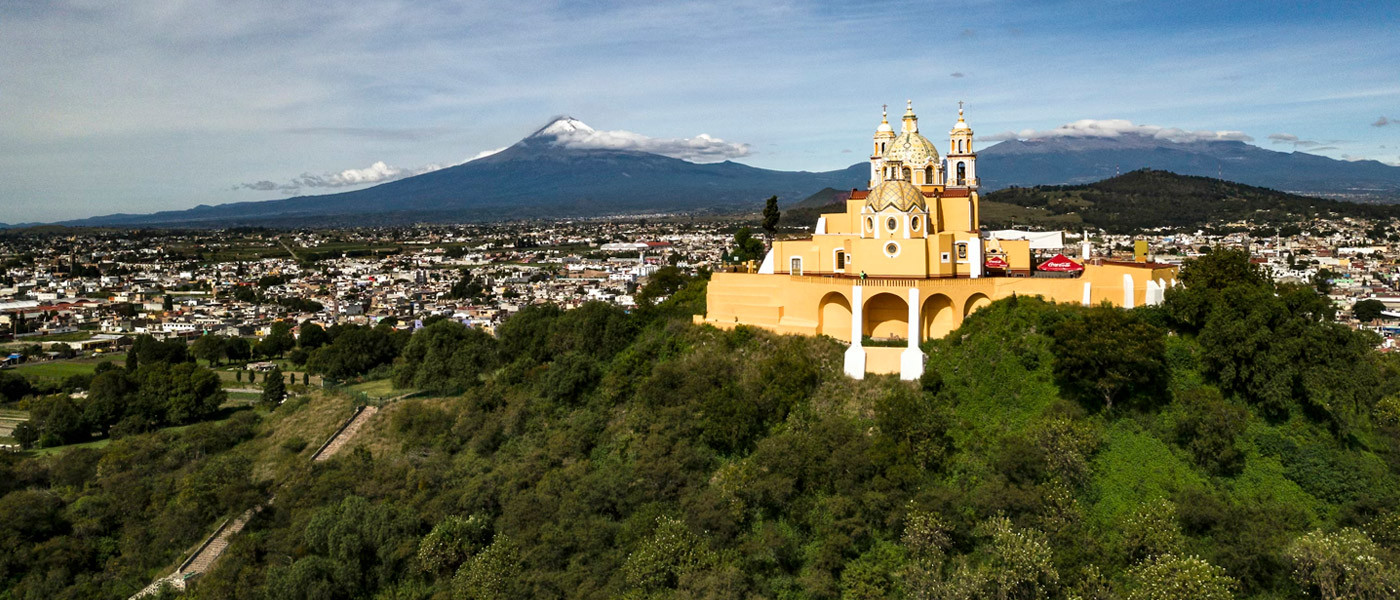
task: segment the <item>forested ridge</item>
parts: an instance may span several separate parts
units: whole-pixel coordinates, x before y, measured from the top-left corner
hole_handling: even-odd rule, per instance
[[[1001,300],[977,312],[947,338],[927,343],[928,373],[919,383],[878,376],[857,382],[841,375],[842,344],[826,338],[778,336],[744,326],[728,332],[689,323],[688,315],[703,309],[704,281],[695,279],[664,302],[629,313],[602,303],[564,312],[548,305],[525,308],[490,336],[448,321],[436,321],[408,338],[390,367],[395,383],[430,395],[387,405],[350,449],[323,463],[293,467],[288,425],[337,399],[291,400],[268,415],[202,426],[203,431],[125,436],[104,449],[44,458],[0,457],[0,514],[22,516],[0,520],[0,599],[122,597],[179,553],[136,559],[148,538],[198,540],[198,532],[163,532],[169,515],[214,521],[245,508],[275,480],[278,499],[249,524],[212,571],[191,583],[194,598],[1094,598],[1395,598],[1400,577],[1400,361],[1372,350],[1374,339],[1330,322],[1330,304],[1309,287],[1273,283],[1240,252],[1216,251],[1188,265],[1163,305],[1129,310],[1052,304],[1028,296]],[[111,497],[120,485],[173,491]]]
[[[1063,217],[1078,217],[1084,224],[1111,232],[1124,233],[1153,228],[1193,228],[1245,220],[1261,225],[1294,224],[1321,216],[1387,219],[1400,216],[1400,209],[1393,205],[1356,203],[1304,196],[1207,177],[1181,175],[1166,171],[1143,169],[1089,184],[1006,188],[983,195],[983,201],[1012,205],[1044,211],[1040,219],[1060,217],[1056,222],[1064,223]],[[1038,217],[1023,213],[1021,221],[1034,221]],[[996,227],[1014,223],[995,223]]]

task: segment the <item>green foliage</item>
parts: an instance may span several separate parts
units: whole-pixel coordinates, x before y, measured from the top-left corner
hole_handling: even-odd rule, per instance
[[[493,542],[459,569],[453,583],[453,597],[466,600],[510,600],[526,597],[525,588],[520,579],[521,559],[515,545],[508,537],[498,536]]]
[[[179,433],[161,432],[118,439],[98,450],[70,450],[45,458],[22,458],[0,452],[0,488],[0,548],[0,596],[17,599],[66,598],[124,598],[148,584],[153,573],[164,572],[183,557],[180,552],[200,542],[213,522],[246,509],[261,494],[249,477],[250,461],[228,450],[253,437],[257,416],[245,412],[224,422],[197,425]]]
[[[1396,597],[1400,592],[1400,570],[1383,556],[1382,551],[1362,532],[1352,528],[1344,528],[1331,534],[1316,530],[1301,536],[1288,547],[1285,554],[1293,565],[1293,578],[1309,592],[1315,592],[1325,600],[1341,599],[1376,600]]]
[[[1249,414],[1244,408],[1228,403],[1215,388],[1197,387],[1178,394],[1174,406],[1178,413],[1175,430],[1177,443],[1189,451],[1197,464],[1210,473],[1220,475],[1234,475],[1243,467],[1244,456],[1237,443],[1237,439],[1244,431],[1248,423]]]
[[[1378,300],[1372,299],[1365,299],[1356,302],[1353,306],[1353,317],[1362,322],[1371,322],[1381,317],[1381,313],[1386,307],[1384,303]]]
[[[1329,321],[1333,311],[1329,302],[1306,285],[1273,285],[1242,252],[1221,249],[1188,263],[1181,274],[1185,287],[1171,289],[1166,296],[1166,308],[1173,321],[1186,332],[1198,332],[1202,370],[1218,382],[1222,390],[1256,406],[1268,417],[1279,421],[1298,411],[1326,422],[1335,430],[1342,433],[1360,425],[1378,398],[1379,373],[1369,337]]]
[[[274,407],[281,403],[287,396],[286,386],[283,373],[279,368],[275,367],[265,374],[260,398],[260,402],[265,406]]]
[[[331,343],[314,351],[307,363],[308,372],[322,375],[333,380],[345,380],[364,375],[376,368],[391,364],[408,340],[409,334],[378,327],[335,326]]]
[[[780,219],[781,213],[778,207],[778,197],[775,195],[770,197],[765,201],[765,206],[763,211],[762,228],[765,232],[770,237],[776,233],[777,227]]]
[[[318,324],[308,320],[300,324],[298,334],[296,340],[298,347],[306,350],[309,352],[330,343],[331,339],[329,334]]]
[[[751,229],[747,227],[741,227],[736,231],[729,257],[733,262],[741,262],[762,260],[766,251],[762,240],[754,237]]]
[[[458,299],[475,299],[482,296],[484,288],[476,279],[469,269],[461,268],[459,271],[459,277],[450,288],[447,294],[447,298]]]
[[[292,334],[292,325],[285,321],[277,321],[271,325],[269,334],[257,343],[255,350],[257,354],[266,357],[279,357],[296,346],[296,341]]]
[[[1178,554],[1184,549],[1185,540],[1177,524],[1176,505],[1164,498],[1159,498],[1142,505],[1125,520],[1123,530],[1124,556],[1135,561],[1167,554]]]
[[[217,363],[226,357],[225,344],[225,336],[206,334],[196,340],[190,347],[190,353],[196,358],[204,360],[208,362],[212,365]]]
[[[376,336],[402,384],[439,391],[434,397],[394,402],[360,432],[365,441],[327,461],[289,471],[272,504],[189,593],[196,597],[548,598],[1182,598],[1295,598],[1322,587],[1290,576],[1308,531],[1365,530],[1375,544],[1332,554],[1309,549],[1311,566],[1369,553],[1393,565],[1400,541],[1400,424],[1394,401],[1360,402],[1340,429],[1334,414],[1348,414],[1345,376],[1371,383],[1374,398],[1400,398],[1400,362],[1326,332],[1315,298],[1271,283],[1222,250],[1169,294],[1168,306],[1130,312],[1055,305],[1036,298],[1006,298],[980,310],[948,337],[927,343],[928,370],[918,383],[879,376],[856,382],[841,375],[842,346],[831,339],[776,335],[746,326],[727,331],[691,324],[685,309],[703,305],[704,278],[689,281],[663,302],[628,313],[607,305],[527,307],[500,327],[497,339],[441,320],[409,336],[387,328],[332,327],[310,362],[340,363],[351,376],[385,368],[364,342]],[[256,497],[250,474],[267,472],[254,455],[292,462],[308,438],[264,437],[230,450],[245,434],[202,423],[137,447],[135,434],[100,450],[35,460],[0,453],[0,492],[30,502],[35,491],[60,498],[0,527],[0,542],[16,556],[0,556],[0,588],[17,598],[122,597],[175,558],[168,549],[192,545],[210,524]],[[1221,365],[1259,363],[1260,356],[1221,353],[1223,315],[1251,313],[1240,302],[1278,302],[1262,349],[1297,348],[1286,336],[1302,332],[1322,374],[1294,366],[1295,393],[1286,416],[1269,414],[1253,379],[1228,380]],[[1114,349],[1127,341],[1151,346],[1152,386],[1123,373],[1110,412],[1057,364],[1075,326]],[[143,408],[136,378],[114,378],[111,371],[92,378],[90,396],[122,399],[114,403],[76,404],[81,415],[165,414]],[[138,526],[123,513],[126,503],[161,505]],[[1093,368],[1123,368],[1115,354]],[[112,592],[91,592],[113,577]],[[172,534],[167,523],[195,523]],[[54,563],[73,577],[50,576]],[[273,416],[283,424],[308,414]]]
[[[667,266],[659,269],[647,277],[647,283],[639,291],[636,296],[637,303],[648,305],[655,303],[659,299],[668,297],[680,290],[689,281],[679,268],[672,266]]]
[[[1193,556],[1183,557],[1170,554],[1164,554],[1149,559],[1129,571],[1129,590],[1125,600],[1177,600],[1183,598],[1206,600],[1228,600],[1234,598],[1233,590],[1236,584],[1234,579],[1225,574],[1224,570]]]
[[[423,538],[418,547],[417,560],[420,569],[428,573],[441,575],[455,572],[459,566],[471,558],[489,542],[491,535],[491,526],[488,518],[480,514],[474,514],[469,517],[449,516],[434,526],[431,532]]]
[[[416,332],[405,346],[401,355],[395,362],[393,381],[397,388],[414,388],[439,393],[463,390],[477,385],[481,377],[497,366],[496,339],[483,331],[449,320],[441,320],[433,323]]]
[[[1136,399],[1152,404],[1163,395],[1167,383],[1165,330],[1145,321],[1139,314],[1107,306],[1090,308],[1080,316],[1060,321],[1052,330],[1055,347],[1054,372],[1061,387],[1088,407],[1112,410],[1115,402]]]

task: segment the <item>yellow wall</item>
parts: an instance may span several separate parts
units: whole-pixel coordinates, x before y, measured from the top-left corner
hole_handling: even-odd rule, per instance
[[[1091,304],[1108,303],[1121,306],[1124,298],[1123,275],[1131,276],[1134,307],[1147,302],[1147,282],[1149,278],[1171,285],[1175,278],[1174,266],[1119,264],[1087,265],[1083,276],[1074,278],[1008,277],[958,278],[874,278],[773,275],[740,273],[714,273],[709,285],[707,314],[696,321],[728,328],[741,323],[765,328],[782,334],[825,335],[850,342],[853,286],[862,285],[863,307],[862,332],[873,337],[904,338],[907,334],[907,300],[910,287],[919,290],[921,339],[939,338],[956,328],[967,315],[990,302],[1013,295],[1038,296],[1054,302],[1082,303],[1084,284],[1089,283]]]

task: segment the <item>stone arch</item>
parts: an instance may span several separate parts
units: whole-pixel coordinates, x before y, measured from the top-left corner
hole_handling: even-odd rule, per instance
[[[963,317],[965,318],[978,310],[991,304],[990,298],[984,294],[979,292],[971,295],[964,303]]]
[[[922,334],[926,340],[943,338],[960,324],[953,302],[948,296],[941,294],[933,294],[923,301],[920,313]]]
[[[895,293],[881,292],[874,295],[865,302],[863,313],[864,320],[863,327],[863,334],[877,339],[888,339],[892,338],[905,339],[908,332],[908,305],[906,300]]]
[[[852,308],[850,302],[845,295],[839,292],[829,292],[820,300],[818,310],[818,323],[817,334],[822,335],[827,335],[837,339],[848,340],[851,330]]]

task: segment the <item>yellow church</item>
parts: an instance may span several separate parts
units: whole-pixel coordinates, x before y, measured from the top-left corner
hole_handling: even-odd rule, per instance
[[[946,155],[941,157],[936,145],[919,132],[918,120],[909,101],[897,135],[884,114],[873,138],[868,191],[851,191],[844,212],[821,215],[810,238],[777,240],[755,272],[715,272],[707,292],[707,313],[695,320],[727,329],[743,323],[785,334],[827,335],[850,344],[845,356],[845,373],[859,380],[867,373],[899,373],[902,379],[916,379],[923,374],[925,357],[918,345],[923,340],[940,338],[958,327],[966,316],[998,299],[1014,295],[1039,296],[1055,302],[1108,303],[1125,307],[1161,303],[1164,291],[1176,281],[1177,266],[1145,261],[1116,261],[1092,257],[1086,240],[1079,263],[1060,254],[1033,267],[1031,236],[981,231],[974,136],[959,107],[957,120],[950,131]],[[864,346],[865,338],[882,341],[880,346]],[[904,342],[900,348],[887,345],[889,340]]]

